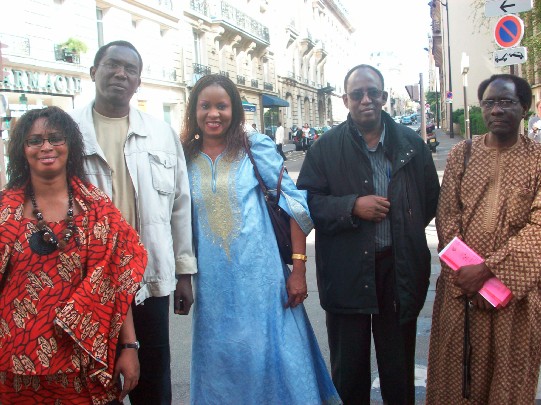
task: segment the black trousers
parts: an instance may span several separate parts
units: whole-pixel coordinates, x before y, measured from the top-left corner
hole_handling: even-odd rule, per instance
[[[170,365],[171,361],[169,339],[169,296],[148,298],[144,301],[144,305],[132,305],[135,329],[137,338],[141,346],[138,353],[140,365],[140,378],[137,387],[128,395],[132,405],[170,405],[172,401],[171,374]]]
[[[283,152],[283,144],[276,144],[276,147],[279,154],[280,154],[284,161],[288,160],[287,159],[287,158]]]
[[[326,313],[326,320],[330,353],[332,379],[339,394],[345,405],[369,405],[371,386],[371,335],[373,332],[382,395],[384,402],[389,405],[409,405],[415,403],[414,372],[416,333],[416,320],[401,326],[399,322],[394,291],[395,285],[393,256],[389,256],[376,260],[376,285],[379,309],[379,314],[346,314]]]

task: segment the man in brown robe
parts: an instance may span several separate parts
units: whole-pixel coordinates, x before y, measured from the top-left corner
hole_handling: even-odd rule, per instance
[[[479,84],[478,95],[488,133],[472,140],[470,157],[466,166],[465,157],[468,148],[465,141],[455,146],[449,155],[440,195],[436,221],[440,250],[457,236],[485,259],[482,264],[465,266],[455,272],[443,263],[436,290],[428,365],[427,405],[458,404],[500,405],[505,404],[532,404],[535,397],[541,360],[541,146],[519,133],[521,121],[531,105],[532,94],[529,84],[521,78],[510,75],[495,75]],[[494,275],[512,291],[513,298],[504,308],[496,309],[477,293],[485,281]],[[471,348],[469,360],[464,357],[464,346]],[[466,313],[469,320],[469,327],[465,328]],[[466,331],[469,330],[469,341],[465,342]]]

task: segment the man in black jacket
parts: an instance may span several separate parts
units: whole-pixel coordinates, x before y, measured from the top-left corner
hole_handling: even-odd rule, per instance
[[[374,338],[383,399],[388,404],[414,404],[414,372],[417,317],[424,303],[429,283],[431,255],[426,242],[425,228],[435,215],[439,192],[439,182],[430,151],[419,136],[412,130],[396,123],[382,108],[387,99],[382,73],[370,65],[359,65],[350,70],[345,77],[343,101],[349,111],[348,120],[327,132],[309,149],[298,179],[297,187],[308,190],[309,205],[316,230],[316,258],[317,276],[321,306],[325,309],[333,380],[345,405],[370,403],[371,376],[370,359],[371,330]]]

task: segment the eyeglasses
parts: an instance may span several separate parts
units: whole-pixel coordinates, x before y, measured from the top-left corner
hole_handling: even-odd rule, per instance
[[[480,103],[481,108],[485,109],[486,110],[492,110],[496,105],[502,109],[509,109],[513,108],[513,106],[519,103],[519,101],[508,99],[495,100],[491,99],[486,99],[488,100],[481,100]]]
[[[365,94],[372,100],[378,99],[382,96],[383,92],[382,90],[372,88],[367,90],[366,91],[366,92],[362,90],[356,90],[350,93],[347,93],[348,97],[354,101],[360,101],[364,98]]]
[[[66,136],[62,135],[58,133],[51,133],[48,138],[44,138],[40,136],[33,136],[25,140],[28,147],[37,148],[41,147],[45,141],[48,141],[50,145],[55,146],[60,146],[66,144]]]
[[[129,76],[134,77],[139,75],[139,71],[138,68],[132,66],[128,66],[115,62],[108,61],[99,65],[107,69],[107,70],[117,72],[122,67],[125,73],[125,74]]]

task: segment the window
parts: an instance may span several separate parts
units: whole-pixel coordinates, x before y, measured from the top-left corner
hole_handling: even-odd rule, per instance
[[[202,57],[203,56],[202,49],[202,41],[201,34],[198,32],[194,30],[193,32],[194,42],[194,63],[203,64]]]
[[[163,113],[164,121],[171,125],[171,106],[169,105],[163,105]]]
[[[96,8],[96,20],[97,28],[98,46],[100,47],[104,45],[103,28],[103,10],[99,8]]]

